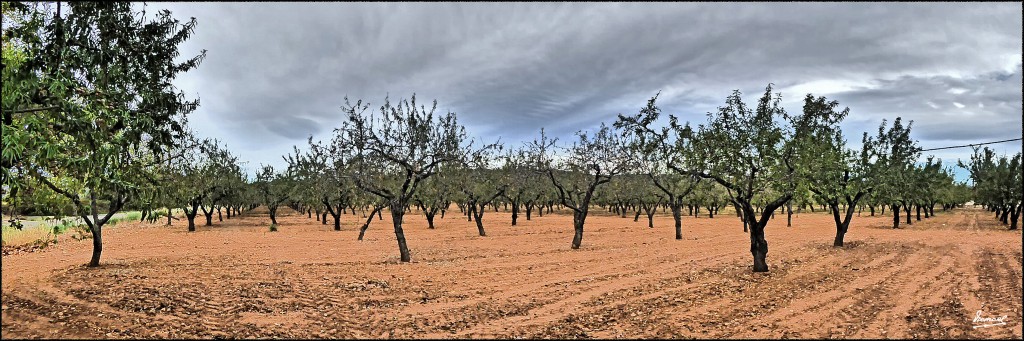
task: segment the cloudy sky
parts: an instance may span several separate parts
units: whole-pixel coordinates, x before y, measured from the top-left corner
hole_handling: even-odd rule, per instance
[[[914,120],[912,135],[925,148],[1019,138],[1022,134],[1022,7],[1021,3],[750,4],[717,3],[483,4],[209,3],[149,3],[148,9],[169,8],[177,18],[197,17],[196,35],[182,46],[183,57],[209,50],[204,64],[175,81],[189,98],[200,97],[202,106],[190,116],[190,123],[201,136],[222,139],[253,171],[261,162],[283,168],[282,156],[309,137],[326,140],[341,123],[344,98],[368,100],[374,108],[389,94],[393,100],[416,94],[418,101],[438,100],[438,111],[454,111],[472,135],[516,145],[534,138],[541,127],[567,141],[575,131],[613,122],[617,113],[634,113],[659,91],[662,111],[695,123],[706,122],[706,112],[715,110],[735,88],[744,93],[744,100],[752,105],[768,83],[774,83],[789,113],[799,112],[803,96],[809,93],[835,99],[852,111],[842,126],[851,146],[859,146],[862,131],[874,132],[884,117]],[[950,161],[969,156],[970,148],[925,152]],[[1002,153],[1020,152],[1020,141],[991,145]]]

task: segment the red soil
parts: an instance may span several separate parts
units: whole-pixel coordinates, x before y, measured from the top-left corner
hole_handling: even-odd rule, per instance
[[[363,242],[356,241],[361,216],[344,215],[342,232],[284,208],[279,232],[268,232],[269,218],[260,210],[187,233],[182,220],[170,226],[129,223],[106,229],[102,267],[86,269],[92,242],[67,240],[37,252],[20,252],[2,257],[2,338],[276,338],[508,338],[512,337],[605,338],[1022,338],[1022,235],[997,224],[989,213],[975,208],[942,213],[896,231],[889,228],[892,217],[855,217],[843,248],[831,247],[835,227],[829,215],[804,213],[794,217],[794,227],[785,227],[785,216],[778,216],[767,228],[769,273],[750,272],[749,239],[736,216],[684,217],[684,240],[674,240],[671,217],[659,213],[651,230],[645,222],[598,213],[588,219],[582,249],[571,250],[571,215],[544,215],[510,228],[508,212],[487,212],[484,217],[488,237],[477,237],[476,227],[456,211],[436,221],[437,230],[427,230],[424,217],[415,211],[406,216],[406,233],[414,261],[399,264],[397,246],[387,212],[382,222],[375,219]],[[974,329],[977,310],[985,317],[1005,316],[1006,325]]]

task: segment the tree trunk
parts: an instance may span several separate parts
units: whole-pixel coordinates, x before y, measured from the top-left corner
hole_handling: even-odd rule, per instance
[[[394,229],[400,253],[401,262],[409,262],[411,261],[409,250],[407,246],[402,226],[402,222],[404,213],[404,205],[399,202],[393,202],[391,205],[391,209],[393,220]],[[380,211],[378,211],[378,216],[380,215]]]
[[[172,223],[172,209],[168,207],[167,210],[167,226],[170,226]]]
[[[658,205],[651,205],[649,206],[644,209],[648,218],[649,226],[649,228],[653,228],[653,217],[656,212],[657,206]]]
[[[101,225],[94,225],[90,224],[90,229],[92,233],[93,249],[92,256],[88,267],[98,267],[102,251],[102,244]]]
[[[428,229],[435,229],[434,224],[434,218],[436,213],[433,213],[429,211],[425,211],[425,215],[428,222]]]
[[[836,205],[830,204],[830,206],[836,226],[836,234],[833,246],[838,247],[843,246],[844,237],[846,233],[846,225],[840,216],[839,207]]]
[[[185,214],[188,221],[188,231],[191,232],[195,232],[196,230],[195,219],[197,215],[198,211],[197,213],[194,207],[190,215],[188,210],[185,211]]]
[[[531,215],[533,206],[531,203],[527,203],[525,206],[526,216],[526,220],[530,221],[531,219]]]
[[[787,204],[786,208],[787,214],[787,227],[792,227],[792,214],[793,216],[791,200]]]
[[[766,272],[769,270],[766,262],[766,258],[768,251],[768,244],[764,237],[764,226],[759,222],[751,222],[750,231],[749,231],[751,243],[751,248],[750,248],[753,258],[753,272]]]
[[[513,200],[512,205],[512,226],[515,226],[515,222],[519,217],[519,202]],[[508,203],[506,203],[505,208],[506,211],[508,211]]]
[[[675,233],[675,239],[680,240],[682,239],[681,226],[681,204],[672,204],[671,208],[674,221]]]
[[[637,222],[641,214],[641,209],[637,208],[635,211],[634,222]]]
[[[573,249],[578,249],[581,245],[583,234],[583,228],[586,215],[586,211],[579,211],[574,213],[574,236],[571,247]]]
[[[916,207],[916,219],[917,221],[921,221],[921,213],[922,207],[919,205],[915,205]]]
[[[478,230],[479,236],[486,236],[486,234],[482,222],[482,218],[486,210],[486,204],[480,204],[478,208],[475,210],[474,217]]]
[[[1024,204],[1018,204],[1016,209],[1012,211],[1010,218],[1010,222],[1011,222],[1009,229],[1010,230],[1016,230],[1018,225],[1018,221],[1024,208]]]
[[[362,241],[362,235],[367,232],[367,228],[370,228],[370,222],[374,220],[374,214],[385,208],[382,204],[381,206],[375,206],[373,211],[371,211],[369,216],[367,216],[367,222],[361,224],[363,225],[359,227],[359,241]]]
[[[217,209],[218,216],[218,220],[219,222],[223,222],[222,209],[223,208],[219,207]]]
[[[212,206],[208,212],[205,207],[201,205],[199,206],[205,217],[206,218],[206,222],[205,226],[212,226],[212,215],[214,211]]]
[[[906,217],[906,224],[911,226],[912,222],[911,205],[909,204],[905,204],[907,205],[903,205]]]
[[[891,205],[891,210],[893,214],[893,226],[894,230],[899,228],[900,220],[900,210],[899,205],[895,203]],[[883,209],[884,211],[884,207],[883,205]]]

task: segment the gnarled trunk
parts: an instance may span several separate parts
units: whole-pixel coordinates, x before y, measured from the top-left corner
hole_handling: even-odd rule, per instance
[[[400,258],[401,262],[410,262],[411,259],[409,250],[407,246],[402,225],[405,205],[396,201],[391,204],[391,209],[393,220],[394,229],[400,253]]]
[[[487,236],[483,226],[482,218],[486,210],[486,204],[481,204],[474,210],[473,217],[475,221],[476,225],[478,229],[479,236]]]
[[[368,229],[369,225],[372,221],[373,215],[383,209],[384,205],[374,206],[374,208],[368,216],[364,224],[360,228],[360,232],[358,236],[358,241],[362,241],[366,230]]]
[[[753,272],[766,272],[769,270],[766,262],[766,258],[768,251],[768,244],[764,237],[764,226],[759,222],[751,222],[750,230],[749,233],[751,242],[751,246],[750,250],[753,257]]]
[[[88,265],[90,267],[98,267],[102,251],[102,243],[101,226],[97,225],[95,226],[89,226],[92,233],[93,245],[93,250],[91,259]]]
[[[681,224],[681,204],[672,204],[671,209],[674,221],[675,233],[675,239],[680,240],[682,239]]]
[[[572,242],[571,249],[578,249],[581,245],[583,234],[583,228],[586,215],[586,211],[575,211],[574,214],[574,236]]]
[[[893,226],[894,230],[899,228],[900,220],[900,210],[899,205],[894,203],[890,207],[893,214]]]

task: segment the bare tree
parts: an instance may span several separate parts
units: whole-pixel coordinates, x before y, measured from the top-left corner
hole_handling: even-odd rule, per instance
[[[386,98],[377,116],[365,113],[369,105],[358,100],[353,106],[346,97],[343,109],[347,116],[347,122],[336,132],[346,135],[344,139],[353,152],[352,171],[356,186],[386,201],[393,219],[393,224],[402,262],[409,262],[411,258],[402,226],[405,211],[423,181],[436,173],[442,165],[460,160],[473,144],[464,145],[467,141],[464,127],[458,124],[454,112],[435,118],[436,100],[428,111],[424,106],[417,107],[414,94],[410,101],[401,100],[395,106]]]
[[[595,190],[601,185],[608,183],[613,177],[622,173],[629,168],[631,161],[624,137],[612,132],[611,128],[602,123],[600,129],[592,135],[582,131],[577,132],[578,140],[570,147],[565,149],[567,154],[556,156],[553,152],[557,139],[548,140],[542,128],[540,140],[534,140],[529,146],[531,161],[546,175],[557,190],[557,196],[561,204],[573,211],[574,233],[571,249],[578,249],[581,245],[585,222]]]

